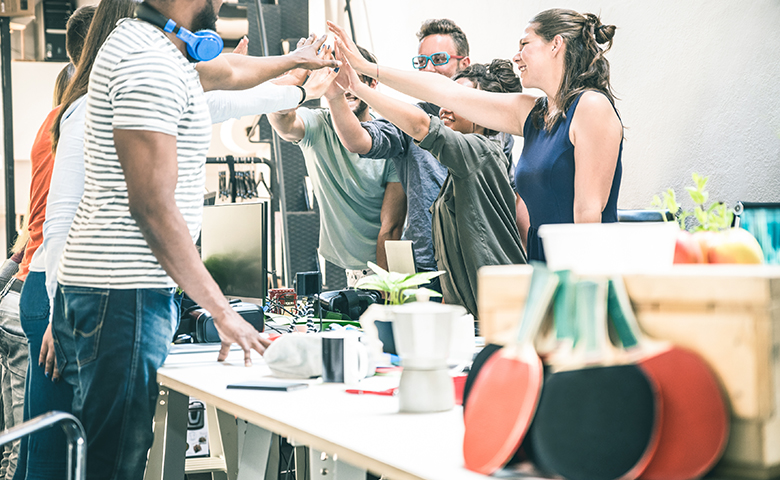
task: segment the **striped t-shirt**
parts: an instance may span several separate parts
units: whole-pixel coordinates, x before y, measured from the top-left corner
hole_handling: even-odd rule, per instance
[[[127,19],[120,22],[99,51],[90,78],[86,110],[84,140],[85,188],[65,246],[57,278],[61,284],[113,289],[158,288],[172,287],[176,285],[159,264],[130,213],[125,178],[117,156],[113,140],[113,129],[154,131],[177,137],[178,179],[174,198],[194,241],[201,227],[206,155],[211,135],[210,117],[198,75],[193,66],[159,29],[141,20]]]

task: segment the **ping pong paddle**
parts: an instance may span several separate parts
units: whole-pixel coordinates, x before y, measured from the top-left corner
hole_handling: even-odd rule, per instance
[[[543,369],[541,361],[534,348],[533,341],[554,297],[559,277],[542,266],[534,266],[528,297],[519,329],[516,343],[506,346],[491,356],[484,364],[471,389],[464,417],[465,428],[463,445],[465,465],[469,470],[484,474],[491,474],[505,465],[513,456],[523,439],[536,410],[543,381]]]
[[[655,380],[661,393],[663,406],[658,447],[641,474],[641,478],[649,480],[682,480],[702,477],[722,455],[728,437],[729,423],[728,410],[716,377],[704,360],[693,352],[677,347],[668,342],[655,341],[643,336],[635,316],[622,278],[614,278],[610,280],[608,310],[626,352],[637,358],[637,362],[646,374]]]
[[[567,269],[554,272],[559,278],[559,284],[554,298],[553,309],[554,315],[555,335],[557,343],[565,343],[569,344],[574,340],[571,332],[572,326],[568,320],[573,314],[573,295],[574,291],[571,280],[573,275]],[[468,397],[475,381],[486,361],[503,347],[500,345],[491,343],[486,345],[476,356],[470,368],[466,381],[463,394],[463,408],[465,413]],[[537,344],[537,350],[542,357],[544,356],[540,351]]]
[[[528,438],[537,467],[572,480],[610,480],[634,478],[639,474],[637,466],[653,453],[657,440],[659,406],[654,383],[635,365],[615,364],[615,358],[610,347],[607,332],[607,279],[580,280],[575,286],[577,339],[574,351],[562,365],[553,365],[555,371],[546,378],[532,428]]]
[[[491,343],[485,345],[476,356],[473,361],[468,374],[464,388],[462,403],[464,414],[466,410],[468,398],[474,383],[482,368],[487,360],[492,357],[494,353],[498,352],[503,347],[500,345]]]

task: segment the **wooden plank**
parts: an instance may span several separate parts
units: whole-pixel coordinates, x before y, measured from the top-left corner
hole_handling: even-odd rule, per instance
[[[478,273],[478,302],[480,314],[479,324],[480,328],[480,333],[485,339],[486,343],[493,343],[504,345],[512,341],[515,337],[515,330],[521,317],[530,282],[533,269],[530,265],[511,265],[507,266],[490,266],[482,267]]]

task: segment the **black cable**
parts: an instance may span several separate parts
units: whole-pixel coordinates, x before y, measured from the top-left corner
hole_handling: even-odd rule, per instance
[[[292,462],[295,456],[295,447],[292,447],[289,457],[286,471],[285,478],[289,477],[291,473],[295,473],[292,470]],[[295,480],[295,476],[293,474],[293,480]]]
[[[265,325],[266,327],[271,329],[280,334],[286,333],[278,329],[273,326],[272,326],[267,323],[265,323]]]
[[[283,438],[280,436],[276,436],[278,437],[278,441],[279,457],[280,460],[278,468],[279,468],[279,472],[277,473],[282,473],[282,469],[286,461],[284,456],[283,445]],[[285,477],[286,479],[286,474]]]
[[[277,308],[288,314],[297,320],[301,318],[306,315],[301,315],[292,312],[286,308],[286,306],[277,300],[268,300],[269,308]]]

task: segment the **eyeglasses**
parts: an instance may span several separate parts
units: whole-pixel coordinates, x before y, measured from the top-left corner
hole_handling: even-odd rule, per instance
[[[447,64],[451,58],[458,60],[465,58],[464,56],[451,56],[446,52],[439,52],[429,55],[431,56],[423,55],[418,55],[413,57],[412,61],[414,69],[424,69],[427,65],[430,60],[434,66],[439,66]]]

